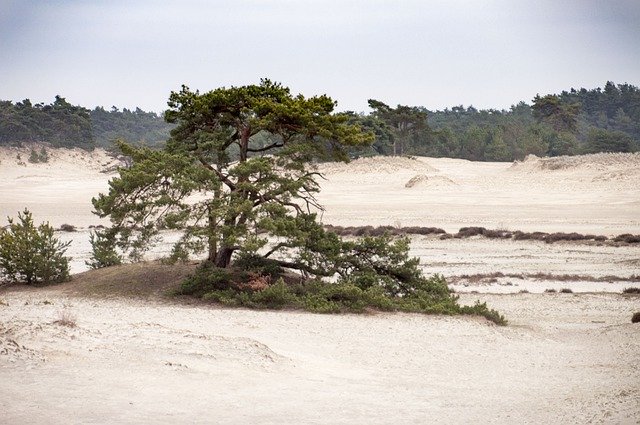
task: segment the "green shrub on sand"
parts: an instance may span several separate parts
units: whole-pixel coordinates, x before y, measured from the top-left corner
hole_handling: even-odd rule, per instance
[[[285,309],[304,310],[317,313],[359,313],[369,311],[392,311],[450,315],[480,315],[499,325],[504,325],[508,322],[500,313],[487,307],[486,303],[477,303],[472,306],[462,306],[458,304],[458,297],[450,291],[443,277],[436,275],[432,277],[419,279],[410,291],[395,295],[386,290],[384,286],[377,284],[370,284],[370,276],[362,275],[356,279],[342,280],[332,283],[316,280],[303,280],[292,275],[282,275],[272,282],[270,275],[261,275],[253,271],[242,270],[236,267],[229,269],[220,269],[204,263],[196,272],[184,281],[177,294],[182,295],[189,295],[227,306],[260,309]]]

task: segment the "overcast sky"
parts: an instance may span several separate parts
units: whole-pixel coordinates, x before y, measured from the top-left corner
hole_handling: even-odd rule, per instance
[[[337,100],[339,110],[367,111],[367,99],[375,98],[390,104],[420,105],[435,110],[461,104],[484,108],[507,108],[521,100],[530,102],[535,94],[555,93],[565,89],[602,87],[607,80],[640,85],[640,0],[423,0],[301,0],[63,1],[0,0],[0,99],[17,101],[28,97],[34,102],[51,102],[57,93],[72,103],[90,107],[101,105],[163,111],[170,91],[179,89],[182,84],[204,92],[221,86],[254,84],[263,76],[290,86],[293,92],[308,96],[325,93]]]

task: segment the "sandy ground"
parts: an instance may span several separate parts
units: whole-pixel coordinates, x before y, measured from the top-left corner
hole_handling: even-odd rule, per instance
[[[640,326],[629,323],[633,311],[640,311],[640,297],[619,295],[623,287],[640,286],[631,276],[640,274],[640,247],[492,240],[480,238],[441,240],[420,235],[412,239],[412,253],[422,259],[426,273],[441,273],[450,278],[465,304],[482,300],[507,315],[509,327],[496,327],[480,319],[391,314],[329,316],[290,312],[261,312],[175,305],[154,301],[81,299],[53,289],[6,289],[0,292],[0,423],[470,423],[640,423]],[[340,225],[376,224],[437,226],[451,232],[468,225],[514,230],[603,234],[640,233],[640,155],[597,155],[584,157],[548,159],[531,158],[519,163],[477,163],[461,160],[425,158],[360,159],[349,164],[324,164],[320,168],[326,176],[319,199],[326,207],[323,222]],[[73,271],[83,271],[88,252],[88,226],[101,223],[91,212],[90,198],[107,189],[108,169],[116,163],[103,152],[51,151],[48,164],[28,164],[29,149],[0,151],[0,224],[27,206],[38,221],[49,220],[56,228],[65,222],[79,227],[79,232],[58,234],[72,240]],[[527,274],[584,275],[585,280],[533,279]],[[457,279],[461,276],[498,272],[509,276],[477,281]],[[544,289],[570,287],[575,294],[543,294]],[[66,316],[77,326],[67,327],[55,322]],[[162,255],[167,246],[159,246],[153,255]],[[595,281],[608,275],[619,278]]]
[[[327,179],[318,198],[327,210],[323,217],[326,222],[339,225],[365,225],[436,226],[453,233],[463,226],[481,226],[493,229],[557,232],[572,232],[614,235],[625,233],[640,233],[640,187],[637,183],[640,176],[640,154],[601,154],[572,158],[540,159],[533,156],[520,163],[482,163],[443,158],[391,158],[359,159],[349,164],[331,164],[319,167],[326,173]]]
[[[262,312],[160,304],[134,301],[103,301],[61,297],[54,292],[30,291],[0,294],[5,305],[0,306],[0,413],[4,423],[18,424],[109,423],[307,423],[311,424],[394,423],[613,423],[634,424],[640,419],[640,326],[629,323],[632,311],[638,308],[638,298],[624,298],[620,295],[522,294],[507,296],[485,295],[481,298],[503,311],[512,322],[509,327],[497,327],[479,319],[396,314],[326,316],[294,312]],[[62,317],[72,318],[75,328],[54,323]],[[470,303],[476,298],[466,295],[463,300]]]

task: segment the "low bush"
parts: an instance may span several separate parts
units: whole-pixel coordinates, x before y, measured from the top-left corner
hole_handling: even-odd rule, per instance
[[[248,272],[252,272],[262,276],[268,276],[275,281],[277,279],[283,274],[283,268],[275,261],[255,254],[247,253],[242,253],[234,260],[233,265],[238,269]]]
[[[640,312],[635,312],[632,317],[631,322],[634,323],[640,323]]]
[[[623,293],[628,294],[640,294],[640,288],[636,287],[628,287],[630,288],[625,288],[623,291]]]
[[[446,231],[440,228],[430,227],[424,227],[416,226],[414,227],[406,227],[398,229],[404,234],[408,235],[411,234],[425,235],[434,234],[446,234]]]
[[[548,293],[556,293],[557,291],[557,290],[552,288],[548,288],[543,292]]]
[[[49,158],[48,154],[45,148],[41,147],[40,151],[38,152],[33,148],[31,149],[30,154],[28,161],[31,163],[44,163],[48,162]]]
[[[640,235],[624,234],[618,236],[613,239],[614,242],[622,242],[632,244],[636,243],[640,243]]]
[[[482,235],[488,238],[499,239],[507,239],[512,238],[513,233],[509,231],[503,230],[485,230]]]
[[[76,232],[77,230],[75,226],[68,224],[67,225],[66,223],[61,225],[59,230],[61,231],[68,232]]]
[[[18,221],[14,222],[12,218],[8,218],[9,226],[0,233],[0,277],[12,283],[25,283],[31,285],[36,285],[56,283],[69,279],[69,259],[64,254],[71,242],[61,243],[54,235],[54,229],[47,223],[43,223],[36,227],[33,221],[32,215],[26,208],[23,213],[18,213]]]
[[[461,313],[466,314],[477,315],[485,317],[488,320],[498,325],[502,326],[507,324],[507,319],[496,310],[491,309],[484,303],[480,303],[478,300],[475,305],[471,306],[463,306],[461,309]]]
[[[214,291],[219,290],[225,291],[230,289],[230,285],[232,276],[229,270],[215,267],[209,262],[204,262],[196,271],[193,275],[189,276],[182,284],[176,293],[179,295],[189,295],[197,297],[202,297]]]
[[[574,232],[572,233],[565,233],[559,232],[557,233],[549,234],[543,239],[547,243],[553,243],[559,241],[575,241],[586,240],[585,236]]]
[[[186,279],[176,294],[192,295],[205,300],[232,307],[243,307],[257,309],[287,309],[304,310],[316,313],[360,313],[368,310],[413,312],[417,313],[455,315],[480,315],[499,325],[506,325],[506,319],[496,311],[488,308],[485,303],[472,306],[459,306],[458,297],[449,290],[443,277],[437,275],[430,278],[421,278],[410,292],[405,292],[400,296],[391,295],[383,285],[376,284],[362,276],[364,282],[357,279],[343,280],[333,283],[329,283],[318,280],[303,281],[281,277],[274,283],[260,289],[254,289],[242,280],[256,276],[239,269],[218,269],[206,263],[199,267],[195,274]]]
[[[573,293],[572,289],[568,288],[562,288],[558,291],[561,293]]]
[[[351,226],[343,227],[341,226],[325,225],[325,231],[334,233],[340,236],[354,236],[358,237],[369,236],[380,236],[387,234],[395,236],[414,235],[446,234],[446,231],[440,228],[415,226],[402,227],[384,226],[372,227],[374,226],[363,226],[357,227]]]
[[[530,232],[515,231],[513,234],[513,239],[516,240],[544,240],[547,235],[547,233],[541,232],[534,232],[528,233]]]
[[[486,228],[482,227],[462,227],[464,228],[460,228],[458,232],[455,236],[455,237],[462,238],[470,237],[479,235],[483,235],[487,230]]]

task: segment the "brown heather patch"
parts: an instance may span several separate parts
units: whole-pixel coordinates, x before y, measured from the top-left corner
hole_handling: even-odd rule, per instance
[[[380,236],[384,234],[395,236],[424,235],[439,235],[440,240],[455,238],[459,239],[480,236],[493,239],[533,240],[542,241],[547,243],[564,242],[604,243],[615,246],[630,244],[640,244],[640,235],[624,234],[610,239],[605,236],[601,235],[557,232],[556,233],[515,231],[491,229],[475,226],[460,228],[457,233],[448,233],[441,228],[416,226],[401,227],[387,226],[342,226],[326,225],[325,229],[340,236],[353,236],[357,237],[368,236]]]
[[[498,278],[531,279],[546,281],[574,282],[578,281],[593,282],[640,282],[640,275],[632,275],[628,277],[610,276],[597,277],[584,275],[558,274],[544,273],[523,273],[519,274],[513,273],[492,272],[494,273],[476,274],[467,274],[447,277],[448,283],[458,283],[462,281],[472,283],[495,283]]]

